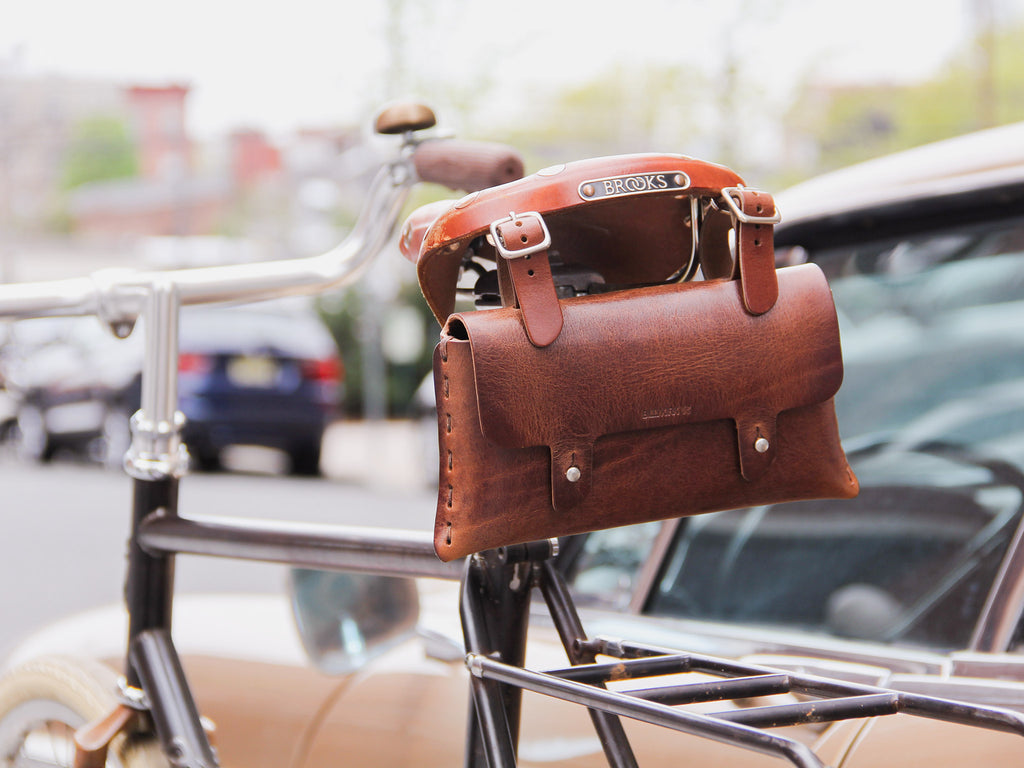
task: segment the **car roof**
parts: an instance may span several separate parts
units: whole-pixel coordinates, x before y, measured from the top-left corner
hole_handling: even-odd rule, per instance
[[[937,142],[862,163],[820,176],[780,192],[776,197],[783,219],[776,229],[776,242],[780,245],[801,244],[827,229],[833,235],[845,229],[884,235],[889,226],[913,227],[922,217],[934,223],[936,217],[948,217],[952,211],[966,220],[982,220],[992,217],[992,207],[1020,211],[1020,202],[1024,197],[1024,121]]]

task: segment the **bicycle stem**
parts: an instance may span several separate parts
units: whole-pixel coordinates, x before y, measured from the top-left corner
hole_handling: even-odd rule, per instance
[[[188,469],[189,455],[180,437],[185,419],[177,407],[178,321],[180,302],[177,287],[172,281],[154,282],[150,289],[145,316],[147,320],[147,334],[143,367],[140,410],[131,417],[132,440],[123,462],[127,474],[137,480],[157,480],[170,477],[181,477]]]

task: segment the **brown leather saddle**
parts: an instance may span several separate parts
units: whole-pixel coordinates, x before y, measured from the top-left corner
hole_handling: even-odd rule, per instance
[[[442,325],[454,309],[458,293],[474,294],[478,307],[523,306],[524,294],[516,283],[515,270],[528,267],[521,257],[543,252],[553,280],[538,279],[538,286],[553,285],[558,298],[689,279],[700,268],[705,279],[734,276],[734,247],[729,237],[737,221],[755,222],[749,229],[754,234],[760,221],[770,224],[777,220],[771,197],[746,190],[742,179],[729,168],[679,155],[640,154],[589,159],[546,168],[526,178],[471,194],[457,201],[440,201],[417,210],[406,220],[401,239],[402,252],[416,264],[420,287],[429,306]],[[536,256],[529,268],[538,269]],[[757,287],[753,279],[744,282]]]

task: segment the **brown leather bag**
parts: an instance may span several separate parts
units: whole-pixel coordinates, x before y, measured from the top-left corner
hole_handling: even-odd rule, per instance
[[[840,445],[832,400],[843,378],[838,326],[830,290],[818,266],[808,264],[775,270],[772,243],[774,204],[769,195],[746,189],[731,170],[686,158],[644,155],[582,161],[471,196],[449,208],[425,231],[418,259],[421,287],[437,314],[451,312],[459,263],[470,257],[496,260],[505,308],[448,315],[434,359],[441,460],[434,548],[443,560],[513,543],[736,507],[809,498],[853,497],[859,488]],[[717,279],[630,288],[559,299],[550,266],[605,271],[621,281],[643,282],[685,273],[698,254],[705,273],[728,275]],[[730,254],[729,229],[735,229],[735,269]],[[588,240],[599,243],[596,251],[579,247]]]

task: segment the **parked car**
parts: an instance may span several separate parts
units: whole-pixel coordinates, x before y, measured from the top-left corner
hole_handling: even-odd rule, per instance
[[[219,468],[221,450],[239,444],[268,446],[288,453],[294,474],[318,474],[323,433],[336,411],[343,370],[334,340],[315,314],[289,303],[228,308],[185,307],[180,319],[179,402],[186,419],[184,436],[195,466],[205,470]],[[126,340],[117,339],[92,318],[47,318],[18,322],[2,357],[8,383],[17,400],[16,426],[13,435],[20,456],[45,462],[61,450],[78,451],[118,466],[130,442],[129,418],[140,406],[143,327],[137,328]]]
[[[0,359],[14,404],[14,428],[9,436],[19,456],[27,460],[47,461],[60,451],[98,454],[102,449],[123,454],[129,443],[128,417],[138,407],[140,391],[138,382],[142,351],[139,334],[121,342],[92,318],[39,318],[12,324]]]
[[[558,562],[577,599],[588,634],[610,636],[1024,712],[1024,123],[883,159],[816,180],[777,197],[785,219],[775,235],[780,262],[815,261],[830,277],[841,320],[847,378],[837,400],[841,431],[862,489],[858,499],[772,505],[598,532],[565,541]],[[317,767],[346,762],[388,767],[461,764],[468,698],[455,592],[447,583],[419,582],[416,603],[398,599],[389,631],[361,632],[366,605],[352,605],[352,595],[411,589],[409,582],[359,582],[370,578],[307,571],[293,581],[292,601],[312,667],[302,665],[298,637],[281,634],[282,601],[243,604],[210,597],[176,605],[178,639],[200,706],[218,724],[217,744],[225,765]],[[903,716],[790,727],[785,734],[810,745],[836,768],[1024,764],[1024,739],[981,729]],[[603,765],[604,758],[584,708],[530,695],[524,704],[520,765]],[[664,729],[627,724],[642,765],[775,766],[779,760]],[[27,642],[19,654],[107,647],[116,659],[120,637],[109,612],[81,616]],[[549,626],[537,621],[527,662],[566,663]],[[274,633],[234,623],[243,611]]]

